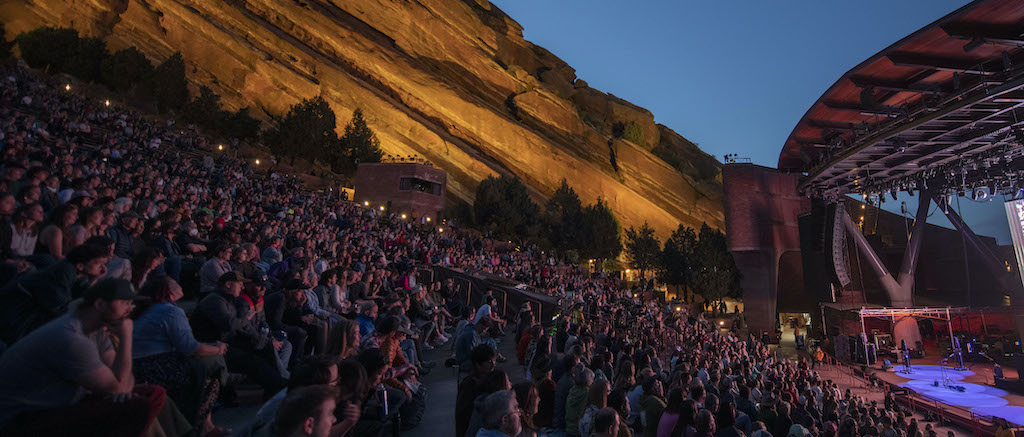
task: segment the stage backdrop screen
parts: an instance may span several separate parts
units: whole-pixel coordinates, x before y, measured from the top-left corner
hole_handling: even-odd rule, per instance
[[[1018,265],[1018,270],[1022,276],[1022,280],[1024,280],[1024,199],[1008,201],[1004,203],[1007,215],[1016,258]]]

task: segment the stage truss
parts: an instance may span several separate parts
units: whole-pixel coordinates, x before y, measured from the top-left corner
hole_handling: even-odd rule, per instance
[[[866,317],[879,318],[887,318],[891,320],[895,326],[897,318],[911,317],[918,318],[926,318],[946,321],[951,341],[953,337],[952,323],[951,322],[953,314],[964,314],[968,312],[967,307],[931,307],[909,308],[870,308],[862,307],[858,312],[861,320],[862,332],[866,336],[866,326],[864,321]]]

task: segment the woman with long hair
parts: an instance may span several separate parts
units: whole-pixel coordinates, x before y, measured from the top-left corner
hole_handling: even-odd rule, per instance
[[[78,214],[78,209],[77,205],[71,204],[65,204],[57,207],[52,210],[46,220],[42,225],[42,230],[37,241],[36,254],[48,254],[58,261],[63,260],[65,256],[73,247],[70,243],[71,228],[76,222]]]
[[[697,401],[690,399],[686,399],[683,403],[675,426],[671,433],[671,437],[691,437],[697,432],[695,427],[698,410]]]
[[[593,429],[594,419],[594,415],[600,410],[607,407],[607,398],[611,391],[610,384],[607,379],[602,378],[594,381],[589,388],[588,397],[588,404],[578,424],[579,436],[584,437],[589,436]]]
[[[514,385],[513,389],[522,412],[521,417],[522,430],[517,437],[536,437],[539,430],[533,420],[539,409],[540,400],[538,391],[535,385],[529,381],[525,381]]]
[[[614,379],[613,390],[630,390],[636,386],[635,375],[635,369],[633,361],[628,358],[625,358],[620,361],[616,369]]]
[[[220,368],[213,372],[193,357],[223,355],[228,347],[225,343],[211,344],[200,343],[194,337],[185,312],[174,303],[183,296],[180,286],[167,276],[149,280],[140,291],[139,295],[149,298],[145,305],[137,308],[134,314],[135,322],[133,329],[133,372],[138,382],[159,385],[163,387],[193,425],[201,429],[201,436],[222,436],[230,434],[230,430],[218,427],[212,423],[211,412],[220,390]]]
[[[331,329],[328,335],[327,346],[324,353],[337,359],[342,360],[355,356],[358,352],[358,348],[361,340],[358,324],[353,320],[342,318]]]
[[[79,218],[78,223],[72,226],[69,239],[72,247],[82,244],[87,239],[101,234],[101,228],[103,227],[105,218],[103,209],[96,207],[87,207],[79,210]]]
[[[683,408],[685,398],[682,389],[677,387],[670,390],[667,400],[667,403],[657,426],[657,437],[670,437],[672,432],[680,418]]]
[[[137,288],[141,288],[153,271],[159,266],[164,263],[165,258],[159,250],[151,247],[147,247],[133,257],[131,264],[131,282]]]

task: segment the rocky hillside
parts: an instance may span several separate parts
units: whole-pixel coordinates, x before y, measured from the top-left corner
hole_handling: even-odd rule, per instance
[[[249,106],[266,114],[279,114],[303,98],[321,95],[331,104],[343,126],[359,107],[381,140],[385,154],[422,155],[449,173],[449,193],[471,203],[477,182],[490,175],[515,173],[540,197],[548,196],[565,177],[586,203],[604,196],[625,227],[649,221],[662,238],[678,225],[723,227],[719,163],[669,128],[655,123],[651,112],[591,87],[577,77],[573,68],[543,48],[524,40],[521,26],[486,0],[15,0],[0,4],[0,19],[7,24],[8,37],[45,24],[77,28],[82,35],[104,37],[111,51],[134,45],[158,62],[179,50],[187,61],[190,81],[212,87],[231,108]]]

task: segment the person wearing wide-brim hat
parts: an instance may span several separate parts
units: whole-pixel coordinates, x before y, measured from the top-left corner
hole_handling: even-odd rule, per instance
[[[409,336],[414,335],[411,329],[403,325],[397,316],[389,316],[382,319],[377,325],[375,333],[380,339],[380,349],[384,354],[388,364],[393,371],[396,380],[414,378],[418,373],[417,367],[408,361],[401,351],[401,342]],[[406,385],[401,383],[395,384],[391,385],[404,391],[410,398],[412,394]]]

